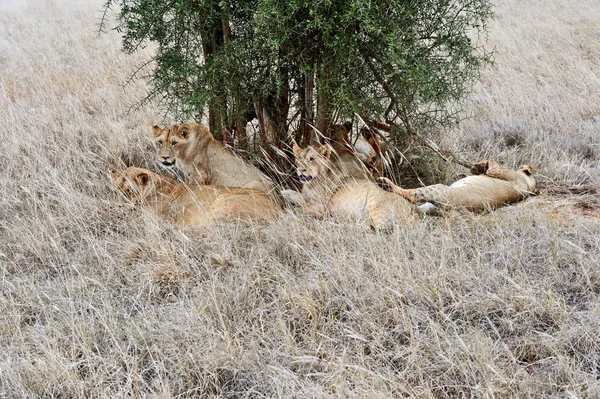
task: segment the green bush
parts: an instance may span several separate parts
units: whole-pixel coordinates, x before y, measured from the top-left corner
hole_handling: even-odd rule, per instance
[[[486,22],[492,13],[490,0],[288,0],[179,0],[167,2],[160,0],[106,0],[105,7],[118,6],[120,10],[116,29],[123,34],[123,49],[130,54],[151,42],[157,46],[152,70],[148,77],[152,85],[147,99],[158,98],[168,113],[176,119],[201,119],[207,112],[210,129],[217,134],[224,128],[236,129],[242,144],[246,122],[256,117],[259,121],[262,144],[280,145],[294,128],[305,141],[314,140],[312,125],[325,134],[332,123],[358,115],[366,121],[392,121],[405,129],[426,129],[457,123],[460,113],[459,102],[491,55],[477,44],[477,36],[485,31]]]

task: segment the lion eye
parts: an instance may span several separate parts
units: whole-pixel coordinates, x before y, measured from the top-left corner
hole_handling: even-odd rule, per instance
[[[174,143],[171,143],[171,147],[174,148],[175,147],[177,143],[176,142],[172,142]]]
[[[163,140],[158,140],[157,144],[158,143],[160,145],[164,144],[163,143]]]

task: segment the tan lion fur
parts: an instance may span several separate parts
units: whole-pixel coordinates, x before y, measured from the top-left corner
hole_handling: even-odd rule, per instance
[[[412,202],[422,202],[443,208],[462,208],[476,212],[494,209],[503,205],[522,200],[536,192],[536,183],[533,174],[533,168],[528,165],[522,166],[517,172],[504,168],[496,160],[484,160],[473,165],[472,172],[477,174],[463,178],[449,186],[440,184],[414,189],[403,189],[393,183],[388,179],[382,177],[378,179],[379,185],[384,189],[394,193]],[[423,211],[428,211],[429,207],[420,207]]]
[[[352,145],[349,135],[351,126],[350,121],[342,125],[333,125],[329,130],[328,144],[330,144],[333,150],[332,158],[339,168],[347,175],[363,179],[374,180],[374,177],[365,164],[366,158],[362,159],[360,155]]]
[[[316,148],[310,147],[302,148],[294,143],[293,149],[299,178],[303,185],[302,194],[306,202],[301,211],[318,217],[328,213],[339,219],[346,220],[358,220],[373,228],[378,229],[388,228],[397,220],[405,220],[413,214],[413,206],[405,199],[380,189],[375,182],[364,177],[361,171],[357,176],[347,172],[346,168],[331,159],[332,148],[327,145]]]
[[[368,154],[362,161],[366,165],[370,172],[376,179],[383,176],[386,165],[391,164],[387,152],[387,148],[385,144],[381,142],[375,130],[365,126],[361,130],[361,134],[373,151]]]
[[[197,185],[219,185],[223,186],[252,188],[266,192],[274,200],[281,205],[282,200],[273,182],[251,163],[235,154],[216,140],[205,126],[195,123],[169,125],[164,128],[153,126],[154,143],[158,160],[165,166],[169,167],[175,165],[183,172],[187,183]]]
[[[332,125],[328,131],[330,135],[326,139],[330,149],[330,155],[327,156],[331,158],[332,169],[327,173],[342,176],[350,176],[359,179],[373,180],[379,175],[373,175],[369,167],[365,162],[367,158],[358,153],[351,143],[349,135],[349,130],[352,122],[348,122],[343,125]],[[307,203],[305,196],[294,190],[282,190],[282,194],[288,204],[295,206],[305,206]]]
[[[121,195],[121,199],[134,204],[138,204],[152,210],[162,217],[176,224],[183,226],[204,226],[219,222],[234,221],[268,220],[274,218],[282,212],[281,207],[266,195],[263,191],[251,189],[210,185],[199,186],[182,184],[167,176],[160,175],[145,169],[134,167],[130,167],[120,172],[113,172],[109,174],[114,186]]]

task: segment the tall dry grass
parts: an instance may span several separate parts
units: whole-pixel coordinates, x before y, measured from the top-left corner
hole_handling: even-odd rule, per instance
[[[53,1],[0,3],[0,231],[0,398],[61,397],[344,397],[493,398],[530,397],[591,398],[600,396],[600,270],[598,266],[600,226],[590,209],[594,197],[567,213],[554,198],[535,199],[488,215],[453,215],[397,226],[390,234],[367,234],[357,225],[288,216],[266,227],[220,226],[203,235],[173,227],[143,211],[108,212],[114,195],[104,173],[130,163],[155,169],[148,131],[159,115],[151,106],[126,112],[127,107],[146,92],[141,81],[123,89],[122,85],[147,54],[121,55],[116,32],[95,36],[101,1]],[[568,9],[560,1],[524,2],[514,0],[499,3],[489,42],[497,47],[496,64],[485,72],[468,105],[475,116],[457,131],[446,134],[442,143],[473,159],[495,156],[512,166],[522,162],[532,163],[549,182],[598,184],[598,170],[600,6],[591,0],[571,2]]]
[[[495,19],[490,25],[489,43],[496,51],[495,64],[483,73],[481,84],[477,85],[468,105],[472,119],[465,122],[457,133],[449,138],[459,148],[468,151],[475,159],[492,154],[512,165],[530,163],[537,166],[543,180],[556,184],[600,184],[600,4],[593,0],[582,0],[566,3],[559,1],[505,1],[499,0]]]

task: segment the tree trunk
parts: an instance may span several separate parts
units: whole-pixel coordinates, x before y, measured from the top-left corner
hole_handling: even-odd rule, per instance
[[[243,119],[245,118],[240,117],[236,118],[235,131],[235,136],[237,137],[238,147],[244,149],[242,150],[247,150],[248,143],[247,140],[247,128],[246,130],[247,121]]]
[[[234,142],[234,134],[240,127],[237,118],[235,118],[235,122],[227,115],[228,107],[226,94],[219,97],[219,107],[221,108],[223,121],[227,124],[228,128],[224,128],[223,131],[227,130],[227,136],[225,141],[233,147]],[[224,47],[231,39],[231,30],[228,17],[230,9],[229,1],[223,1],[222,4],[224,14],[221,19],[221,28]],[[231,109],[231,115],[235,115],[235,110]],[[225,93],[224,89],[221,93]],[[232,107],[236,107],[234,103]],[[244,125],[244,133],[245,131],[245,123]]]
[[[258,117],[251,101],[246,101],[245,109],[244,113],[240,111],[245,108],[242,108],[241,104],[241,100],[239,94],[236,94],[235,106],[236,108],[233,114],[235,115],[235,135],[237,139],[238,147],[248,151],[248,146],[247,127],[247,123]]]
[[[214,50],[213,45],[213,41],[203,35],[201,39],[204,61],[212,54]],[[209,105],[208,108],[208,119],[209,129],[212,133],[216,131],[216,116],[215,111],[213,106]]]
[[[282,79],[282,86],[275,104],[275,113],[273,114],[275,123],[275,133],[276,135],[274,143],[278,149],[282,149],[282,143],[287,137],[287,122],[290,105],[289,102],[289,72],[287,67],[281,67],[280,72]]]
[[[230,39],[230,34],[229,21],[225,18],[220,21],[214,22],[209,31],[201,33],[201,40],[204,60],[205,64],[208,58],[227,41]],[[222,129],[228,124],[226,87],[213,87],[219,94],[216,99],[216,105],[208,104],[208,116],[209,130],[214,134],[221,135]]]
[[[259,129],[261,137],[261,145],[267,152],[270,150],[269,141],[269,127],[271,124],[270,120],[270,116],[267,111],[264,98],[260,96],[255,96],[253,101],[254,105],[255,112],[259,123]]]
[[[314,84],[313,71],[304,74],[304,91],[302,107],[302,116],[303,138],[304,144],[317,144],[316,135],[312,126],[314,126],[314,106],[313,102],[314,90]]]
[[[318,140],[317,141],[323,143],[323,137],[327,137],[328,133],[331,115],[331,93],[327,84],[326,74],[322,69],[317,77],[317,107],[316,124]]]

